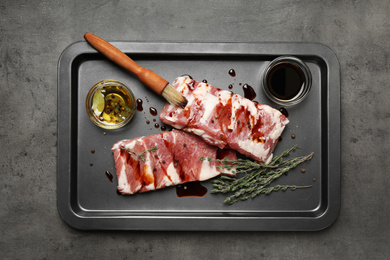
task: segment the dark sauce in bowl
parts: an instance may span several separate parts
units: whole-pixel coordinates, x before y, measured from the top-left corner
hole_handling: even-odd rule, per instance
[[[273,60],[267,67],[263,76],[263,89],[268,98],[272,100],[274,103],[285,106],[298,104],[306,98],[311,88],[312,80],[312,76],[309,68],[303,61],[296,57],[290,56],[282,56]]]
[[[268,89],[271,94],[278,99],[283,100],[291,100],[295,98],[302,90],[304,86],[305,82],[305,77],[301,69],[297,65],[290,63],[284,62],[278,64],[272,68],[269,72],[266,80]]]

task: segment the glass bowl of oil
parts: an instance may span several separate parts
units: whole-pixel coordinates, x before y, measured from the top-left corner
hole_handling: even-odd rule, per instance
[[[312,82],[312,76],[309,68],[303,61],[296,57],[290,56],[282,56],[273,60],[266,68],[263,75],[263,89],[268,98],[272,100],[276,104],[288,106],[297,104],[303,101],[308,95],[310,91]]]
[[[134,117],[136,106],[134,94],[128,86],[116,80],[104,80],[95,84],[90,90],[87,95],[86,102],[86,108],[88,115],[92,122],[96,124],[96,125],[105,129],[116,129],[125,126]]]

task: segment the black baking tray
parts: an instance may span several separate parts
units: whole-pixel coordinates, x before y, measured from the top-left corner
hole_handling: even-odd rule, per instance
[[[281,109],[267,99],[260,87],[263,70],[272,59],[284,55],[291,55],[302,59],[310,68],[314,80],[308,97],[302,103],[287,108],[290,120],[275,151],[276,155],[296,144],[302,148],[294,152],[293,157],[314,153],[313,159],[291,171],[277,180],[278,184],[312,185],[311,188],[292,191],[278,192],[230,205],[223,204],[225,195],[211,194],[212,184],[208,181],[201,183],[209,192],[203,197],[190,197],[178,198],[175,186],[156,191],[128,196],[118,196],[116,188],[116,177],[111,183],[104,173],[109,170],[115,177],[115,170],[111,147],[118,140],[160,133],[162,124],[158,118],[148,113],[151,106],[161,112],[165,100],[142,85],[136,77],[110,62],[85,42],[77,42],[66,48],[59,59],[58,68],[58,147],[57,170],[57,201],[59,214],[66,223],[75,228],[85,230],[174,230],[233,231],[312,231],[324,229],[333,223],[339,214],[340,200],[340,66],[336,56],[332,50],[322,44],[310,43],[168,43],[112,42],[112,44],[127,54],[142,66],[152,70],[171,82],[178,76],[188,74],[198,81],[206,80],[209,84],[244,95],[243,85],[250,85],[258,96],[253,100]],[[94,84],[105,79],[116,79],[129,86],[137,98],[143,100],[143,111],[137,112],[131,122],[123,128],[115,130],[105,130],[93,124],[88,117],[85,106],[86,95]],[[233,77],[228,73],[232,68],[237,74]],[[305,173],[300,172],[302,168],[306,169]]]

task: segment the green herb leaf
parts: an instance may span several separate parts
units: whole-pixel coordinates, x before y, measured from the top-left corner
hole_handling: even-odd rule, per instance
[[[225,158],[222,160],[214,160],[217,162],[221,162],[223,164],[216,167],[219,169],[227,169],[231,170],[235,166],[234,172],[236,173],[236,177],[225,176],[221,176],[213,181],[213,189],[211,193],[234,193],[223,201],[228,204],[232,204],[241,200],[246,200],[249,198],[253,198],[261,194],[267,195],[280,190],[285,191],[289,189],[293,191],[297,189],[308,188],[312,186],[280,185],[268,186],[273,182],[295,167],[304,162],[308,161],[313,157],[314,153],[305,156],[288,159],[283,159],[291,154],[290,153],[300,148],[296,145],[290,149],[283,152],[283,153],[276,157],[267,165],[247,159],[241,159],[233,160]],[[203,156],[200,160],[204,160]]]
[[[144,162],[147,160],[145,159],[144,154],[147,152],[152,152],[158,149],[158,148],[159,147],[155,146],[153,147],[152,147],[147,150],[145,150],[140,153],[139,154],[132,150],[128,148],[120,148],[125,150],[126,150],[126,151],[131,153],[138,157],[138,158]]]

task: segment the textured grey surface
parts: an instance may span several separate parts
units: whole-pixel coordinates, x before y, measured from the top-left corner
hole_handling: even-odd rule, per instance
[[[99,1],[37,1],[3,0],[0,4],[0,74],[1,80],[0,149],[0,259],[104,258],[127,259],[139,258],[144,259],[208,259],[292,258],[303,259],[387,259],[390,255],[389,191],[390,154],[390,94],[389,79],[390,57],[390,1],[217,1]],[[282,41],[305,42],[319,42],[327,45],[337,54],[341,67],[341,88],[342,206],[339,218],[331,227],[319,232],[83,232],[67,226],[58,215],[56,201],[57,61],[62,51],[73,42],[83,40],[83,34],[88,31],[109,40],[140,41],[232,42]]]

